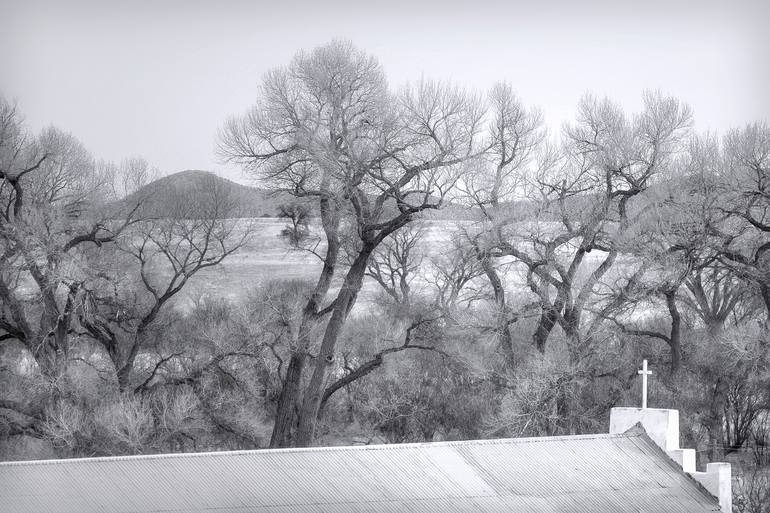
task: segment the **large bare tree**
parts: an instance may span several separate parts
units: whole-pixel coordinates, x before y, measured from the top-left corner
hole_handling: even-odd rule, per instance
[[[511,328],[520,318],[507,300],[504,278],[499,268],[499,252],[497,243],[503,240],[503,227],[522,219],[517,204],[521,203],[525,191],[524,186],[530,168],[545,140],[545,132],[542,126],[542,116],[539,110],[525,108],[509,83],[499,83],[493,87],[489,95],[491,118],[489,126],[491,145],[485,159],[478,162],[478,167],[465,176],[463,191],[473,206],[479,209],[482,215],[482,228],[466,235],[472,246],[477,259],[491,287],[493,294],[496,321],[495,330],[502,350],[508,362],[512,364],[515,359]]]
[[[242,164],[257,174],[270,188],[286,191],[298,197],[316,197],[326,241],[323,269],[305,307],[281,395],[271,445],[282,446],[292,443],[302,446],[312,443],[326,379],[334,365],[337,340],[360,290],[372,253],[388,236],[409,223],[423,210],[438,208],[456,182],[463,165],[478,154],[483,111],[477,99],[450,85],[421,81],[394,94],[388,87],[384,72],[376,59],[339,40],[310,51],[299,53],[288,66],[276,68],[265,75],[257,103],[247,115],[228,121],[221,135],[221,152],[227,160]],[[355,247],[337,295],[329,302],[326,298],[339,263],[341,228],[355,235]],[[325,322],[320,346],[309,336],[312,323]],[[300,401],[300,390],[308,358],[312,358],[312,370]],[[298,411],[296,436],[289,438],[296,407]]]
[[[582,327],[582,317],[601,283],[628,242],[629,228],[637,215],[631,201],[649,188],[678,153],[691,121],[689,109],[676,100],[656,93],[644,95],[644,109],[630,120],[612,101],[586,96],[581,102],[576,123],[565,127],[562,146],[558,152],[545,150],[520,182],[527,202],[528,215],[510,219],[488,234],[485,244],[493,258],[511,257],[522,266],[528,286],[539,302],[540,317],[533,335],[534,345],[543,352],[554,327],[558,325],[564,330],[571,356],[576,358],[586,341]]]
[[[26,130],[15,106],[0,97],[0,197],[2,202],[0,221],[0,296],[2,307],[0,314],[0,340],[17,339],[27,348],[43,372],[53,375],[62,372],[66,364],[72,320],[79,294],[90,277],[83,257],[88,250],[114,241],[135,219],[130,211],[121,219],[113,219],[103,200],[107,195],[109,178],[74,137],[54,128],[46,129],[37,137]]]
[[[712,231],[719,241],[718,253],[722,262],[744,278],[757,285],[766,308],[767,319],[770,323],[770,126],[766,123],[757,123],[729,133],[724,140],[725,165],[717,180],[722,202],[717,208],[727,216],[722,224],[712,226]]]

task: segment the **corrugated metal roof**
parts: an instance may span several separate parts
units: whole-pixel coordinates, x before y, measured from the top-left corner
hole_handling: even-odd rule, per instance
[[[16,462],[0,464],[0,510],[10,513],[45,512],[78,513],[105,512],[273,512],[488,512],[695,513],[719,511],[718,502],[673,463],[640,429],[621,434],[391,445],[271,450]]]

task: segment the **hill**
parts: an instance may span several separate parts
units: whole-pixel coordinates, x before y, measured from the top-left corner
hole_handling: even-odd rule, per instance
[[[222,190],[234,204],[233,212],[237,212],[236,216],[245,218],[276,217],[279,204],[297,201],[296,198],[285,192],[274,192],[259,188],[240,184],[207,171],[195,170],[186,170],[166,176],[152,182],[122,200],[119,204],[120,210],[141,200],[145,213],[154,217],[173,217],[172,206],[166,199],[173,197],[182,198],[186,201],[194,202],[206,191],[213,187]],[[537,217],[545,221],[558,221],[560,217],[555,204],[544,208],[529,200],[518,200],[500,206],[520,221]],[[478,208],[449,202],[438,210],[425,210],[421,217],[434,221],[468,221],[480,219],[482,215]],[[582,212],[592,208],[593,203],[599,200],[591,194],[568,198],[568,210],[573,213]],[[390,200],[385,205],[386,216],[395,215],[396,209],[394,201]],[[317,203],[311,198],[304,200],[311,206],[311,210],[317,215]],[[652,190],[668,190],[670,184],[658,184]],[[646,204],[648,200],[642,200],[641,205]],[[638,204],[633,208],[641,208]]]
[[[125,205],[133,205],[142,200],[144,212],[149,215],[160,217],[173,217],[173,212],[169,211],[170,206],[164,198],[175,197],[187,198],[192,202],[196,201],[196,196],[200,195],[202,191],[215,187],[222,191],[234,204],[234,210],[238,217],[276,217],[278,205],[295,199],[286,193],[273,193],[259,188],[242,185],[207,171],[193,170],[187,170],[168,175],[152,182],[124,199],[121,203]]]
[[[175,215],[171,210],[172,206],[166,199],[172,197],[182,198],[193,203],[202,192],[214,187],[221,189],[234,204],[234,211],[238,213],[238,217],[250,218],[263,217],[276,217],[278,205],[298,200],[286,192],[273,192],[258,188],[240,184],[206,171],[196,170],[186,170],[163,177],[150,183],[122,200],[119,206],[133,205],[142,201],[144,214],[156,217],[171,217]],[[425,218],[433,220],[466,220],[474,218],[478,213],[462,206],[449,204],[438,211],[429,210],[424,213]],[[395,211],[395,205],[387,202],[385,209]],[[314,207],[315,202],[308,198],[309,204]]]

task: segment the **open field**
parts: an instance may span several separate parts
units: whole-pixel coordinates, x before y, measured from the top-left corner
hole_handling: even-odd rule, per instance
[[[322,268],[321,260],[310,252],[291,249],[280,236],[280,232],[286,224],[286,220],[277,218],[259,218],[251,220],[256,224],[256,232],[249,244],[218,266],[201,271],[179,295],[176,301],[176,307],[186,311],[197,297],[225,298],[236,301],[276,280],[281,281],[299,279],[315,283]],[[431,220],[423,223],[425,231],[417,248],[424,256],[422,273],[430,272],[431,259],[440,257],[449,247],[452,235],[469,222],[457,221]],[[531,295],[526,285],[523,268],[519,263],[503,267],[509,293]],[[379,287],[372,279],[367,278],[354,310],[359,312],[369,304],[380,291]],[[590,265],[586,272],[591,272],[604,256],[601,252],[596,251],[588,257]],[[418,277],[413,284],[414,291],[431,286],[423,275]],[[339,268],[333,283],[338,287],[344,275],[344,268]],[[320,228],[312,227],[314,235],[320,234]],[[323,241],[316,250],[323,255]]]
[[[202,270],[181,293],[176,303],[178,308],[184,309],[188,308],[192,300],[203,295],[234,300],[242,298],[252,291],[265,286],[275,280],[306,280],[313,282],[317,279],[322,267],[322,261],[308,251],[292,250],[280,236],[280,232],[286,224],[286,220],[275,218],[259,218],[252,220],[256,225],[256,232],[248,245],[216,267]],[[431,255],[438,255],[448,243],[452,233],[457,227],[457,223],[450,221],[430,221],[420,246],[426,257],[423,264],[428,267]],[[367,278],[357,304],[357,309],[370,302],[379,291],[378,284]],[[335,275],[334,283],[338,286],[344,275],[344,268]],[[316,251],[323,255],[323,241]],[[314,236],[319,231],[317,226],[313,228]]]

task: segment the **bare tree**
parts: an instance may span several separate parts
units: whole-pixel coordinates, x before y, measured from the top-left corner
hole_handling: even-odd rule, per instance
[[[79,310],[79,319],[90,335],[101,343],[115,366],[117,380],[121,391],[129,387],[137,356],[151,343],[151,328],[164,307],[185,287],[191,278],[204,269],[218,265],[248,242],[253,230],[252,224],[234,219],[236,203],[229,196],[227,187],[213,176],[198,183],[192,203],[188,195],[172,194],[161,199],[172,214],[168,218],[147,220],[134,224],[119,242],[119,249],[136,265],[142,296],[127,313],[124,296],[118,287],[102,288],[108,293],[103,296],[97,291],[88,291],[95,308]]]
[[[539,198],[532,205],[533,214],[526,223],[508,224],[501,232],[502,238],[490,244],[496,257],[510,256],[525,266],[527,284],[540,302],[541,315],[533,336],[534,345],[542,352],[554,327],[558,324],[565,332],[571,354],[576,357],[585,341],[581,328],[583,315],[604,277],[612,267],[626,244],[636,211],[631,209],[631,201],[650,187],[678,152],[691,121],[690,110],[676,100],[654,93],[644,95],[644,111],[629,121],[618,107],[608,100],[600,101],[588,95],[580,104],[577,124],[566,127],[562,156],[555,159],[547,155],[530,180],[529,198]],[[588,258],[594,250],[599,260]]]
[[[714,221],[713,202],[715,198],[709,175],[719,166],[719,155],[713,139],[690,136],[675,160],[660,173],[659,178],[641,196],[634,223],[629,225],[625,253],[634,259],[627,276],[618,276],[612,291],[607,295],[612,299],[596,301],[600,309],[588,332],[593,333],[603,320],[609,319],[626,333],[661,340],[669,346],[672,374],[679,370],[683,359],[682,348],[683,314],[680,304],[711,322],[716,322],[709,310],[713,306],[705,300],[706,290],[711,288],[708,277],[716,277],[719,273],[713,253],[708,244],[708,228]],[[665,311],[671,323],[664,329],[629,320],[633,313],[640,311]],[[725,303],[713,308],[719,308],[718,316],[722,319],[732,311],[735,305],[729,297],[725,297]],[[713,299],[719,301],[719,292]]]
[[[384,240],[375,250],[368,264],[366,275],[375,280],[386,293],[398,304],[408,308],[412,301],[412,284],[422,264],[425,257],[418,245],[425,233],[425,228],[415,223],[406,226],[394,232]]]
[[[90,155],[75,138],[54,128],[47,128],[37,138],[26,131],[15,106],[0,98],[0,194],[4,206],[0,222],[0,297],[2,304],[0,315],[0,340],[19,340],[29,351],[43,372],[50,375],[61,373],[66,366],[73,317],[82,289],[91,276],[83,259],[88,250],[115,241],[120,234],[135,221],[134,211],[126,212],[123,219],[112,220],[102,203],[108,178],[100,173]],[[31,284],[35,292],[29,295],[22,284]]]
[[[451,237],[449,246],[445,248],[437,255],[432,256],[430,270],[426,278],[433,286],[435,290],[435,300],[439,309],[443,311],[447,319],[452,319],[450,313],[461,305],[466,308],[481,300],[487,295],[483,283],[479,283],[479,278],[485,276],[485,272],[479,261],[474,246],[470,243],[467,231],[458,229]]]
[[[681,295],[681,300],[702,322],[710,336],[716,336],[723,332],[725,325],[732,315],[735,323],[740,323],[756,314],[761,307],[757,302],[756,290],[752,290],[750,284],[738,278],[734,272],[717,261],[714,261],[705,266],[694,269],[686,279],[684,284],[687,293]]]
[[[288,191],[298,197],[317,197],[321,221],[327,244],[324,267],[305,309],[300,350],[293,355],[280,403],[272,443],[275,447],[287,444],[306,359],[313,351],[313,370],[304,393],[294,443],[305,446],[312,442],[325,382],[330,368],[334,365],[336,343],[360,289],[372,253],[386,237],[412,221],[415,215],[424,210],[437,208],[458,179],[460,166],[479,153],[478,141],[483,111],[476,100],[455,87],[423,81],[396,94],[389,92],[380,63],[346,43],[337,41],[309,52],[298,54],[287,67],[276,69],[265,75],[258,104],[244,117],[229,121],[222,133],[221,148],[223,156],[258,173],[271,188]],[[340,247],[339,232],[342,222],[356,235],[358,246],[335,300],[322,307],[337,265]],[[306,336],[310,323],[322,320],[329,313],[322,342],[316,353]]]
[[[149,162],[142,157],[135,156],[129,158],[123,159],[115,171],[116,175],[116,193],[118,197],[125,197],[137,192],[144,186],[160,177],[160,172],[158,168],[151,166]]]
[[[295,201],[290,203],[285,203],[278,206],[278,217],[290,220],[291,225],[286,226],[281,232],[281,236],[286,238],[291,246],[297,248],[309,235],[309,223],[311,212],[310,206]]]
[[[737,486],[734,509],[740,513],[768,513],[770,510],[770,479],[767,473],[761,469],[755,469],[739,478]]]
[[[508,83],[500,83],[493,88],[489,96],[492,114],[489,130],[491,137],[491,147],[486,158],[474,172],[467,175],[464,191],[474,206],[480,209],[487,227],[469,238],[482,268],[493,291],[497,322],[496,329],[500,344],[509,363],[515,360],[511,331],[511,327],[520,318],[512,310],[506,299],[505,285],[495,262],[495,242],[503,240],[503,227],[516,221],[516,201],[522,199],[523,187],[529,165],[543,142],[545,135],[540,111],[526,109]]]
[[[321,410],[332,396],[338,391],[365,377],[382,366],[387,355],[413,350],[434,352],[446,357],[451,357],[448,353],[430,343],[420,343],[420,330],[441,320],[441,315],[433,316],[432,312],[427,312],[427,316],[415,315],[413,320],[407,325],[404,331],[403,342],[397,345],[390,346],[375,352],[366,360],[355,365],[348,362],[346,357],[343,367],[344,374],[327,385],[324,391],[321,404]]]
[[[628,328],[627,324],[614,319],[626,332],[657,338],[666,342],[671,348],[672,370],[676,372],[681,361],[681,332],[682,318],[677,303],[682,303],[699,318],[712,338],[721,333],[730,314],[742,318],[756,311],[755,288],[751,284],[762,284],[756,269],[744,255],[731,253],[727,248],[752,229],[750,224],[735,223],[735,217],[745,219],[746,212],[736,204],[735,188],[727,188],[725,168],[727,162],[716,138],[693,137],[665,182],[659,184],[647,197],[648,207],[632,230],[636,243],[628,247],[645,264],[626,285],[625,293],[635,288],[637,299],[656,295],[663,299],[671,319],[671,329],[666,332],[653,330]],[[749,239],[743,239],[736,247],[751,249],[745,242],[751,239],[754,249],[761,248],[754,232]],[[606,304],[603,313],[607,313],[610,304]]]
[[[712,232],[719,242],[718,253],[720,260],[745,279],[757,284],[766,307],[767,318],[770,322],[770,178],[770,127],[764,122],[730,132],[724,142],[725,168],[718,178],[722,202],[718,207],[725,215],[724,223],[711,225]]]

